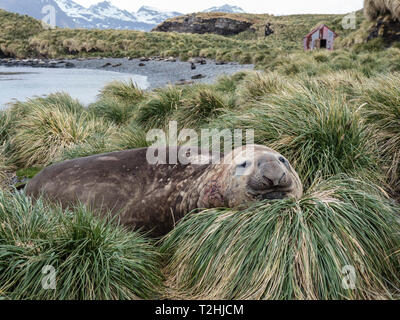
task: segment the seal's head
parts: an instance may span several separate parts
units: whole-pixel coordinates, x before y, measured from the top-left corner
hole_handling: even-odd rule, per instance
[[[299,199],[303,193],[303,188],[299,176],[285,157],[272,149],[264,146],[254,145],[250,145],[236,149],[230,154],[225,157],[224,184],[223,188],[225,201],[230,207],[234,207],[250,201],[258,200],[292,198]]]

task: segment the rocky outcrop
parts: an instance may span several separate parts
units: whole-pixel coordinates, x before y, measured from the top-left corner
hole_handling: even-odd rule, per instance
[[[389,46],[395,42],[400,42],[400,21],[391,18],[387,16],[385,17],[379,17],[369,31],[368,41],[377,38],[382,38],[387,46]]]
[[[265,35],[266,37],[272,34],[274,34],[274,30],[271,27],[271,23],[267,23],[267,25],[265,27]]]
[[[151,31],[166,32],[191,33],[202,34],[209,33],[227,36],[230,35],[235,35],[248,30],[254,31],[252,22],[244,19],[232,17],[234,15],[214,15],[193,14],[167,20],[156,27]]]

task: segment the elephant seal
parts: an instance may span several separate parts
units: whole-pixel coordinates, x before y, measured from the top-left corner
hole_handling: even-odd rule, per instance
[[[104,215],[108,214],[117,215],[120,223],[135,230],[140,229],[155,237],[163,236],[173,229],[176,223],[188,213],[196,209],[224,207],[237,207],[247,203],[265,199],[300,198],[303,191],[302,185],[298,175],[285,158],[274,150],[263,146],[253,145],[236,149],[217,163],[209,163],[213,156],[196,148],[178,147],[170,148],[164,147],[160,149],[166,154],[166,163],[149,164],[148,155],[152,149],[145,148],[92,156],[58,163],[45,169],[29,182],[26,188],[26,194],[36,199],[41,196],[46,200],[60,204],[65,208],[81,203],[87,205],[98,214]],[[172,157],[171,151],[178,153],[184,152],[189,163],[169,164]],[[192,161],[199,158],[200,152],[202,161]]]

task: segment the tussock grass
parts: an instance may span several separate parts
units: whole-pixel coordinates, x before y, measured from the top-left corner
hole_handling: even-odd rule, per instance
[[[10,112],[4,111],[0,111],[0,189],[7,188],[9,177],[9,173],[13,171],[14,167],[9,159],[10,139],[10,131],[12,127],[12,117]]]
[[[148,147],[151,145],[151,141],[149,142],[146,140],[147,136],[147,131],[136,122],[132,120],[132,122],[114,135],[110,137],[110,142],[111,148],[115,150],[115,151],[120,150],[127,150],[131,149]]]
[[[231,93],[235,93],[239,85],[242,81],[248,75],[248,71],[241,71],[229,76],[225,75],[220,76],[217,80],[215,84],[215,90],[219,91],[220,92]]]
[[[134,115],[137,109],[137,105],[126,101],[122,101],[118,98],[114,97],[105,97],[90,105],[89,108],[89,112],[93,113],[96,116],[105,119],[118,126],[123,125],[129,122]]]
[[[383,38],[376,38],[367,42],[359,43],[354,46],[353,50],[356,52],[375,52],[384,50],[386,46],[384,41]]]
[[[380,169],[376,146],[372,140],[371,134],[364,123],[360,111],[348,102],[346,95],[327,90],[322,86],[316,87],[297,83],[278,94],[272,94],[244,112],[227,112],[215,121],[210,123],[210,127],[216,126],[220,128],[243,129],[255,129],[255,143],[267,145],[287,156],[299,173],[305,185],[309,186],[317,176],[326,177],[342,173],[358,176],[375,182],[383,180],[383,173]]]
[[[12,126],[11,121],[12,123],[11,117],[12,119],[11,113],[6,111],[0,111],[0,142],[3,143],[9,139],[9,133]]]
[[[183,102],[183,106],[172,116],[172,120],[176,120],[181,128],[198,128],[207,123],[214,118],[220,115],[226,111],[233,108],[236,103],[235,96],[227,94],[220,93],[207,86],[199,85],[191,88],[187,96]]]
[[[66,112],[78,114],[84,112],[85,108],[77,99],[73,99],[69,94],[62,92],[51,94],[46,97],[31,98],[26,101],[18,101],[10,105],[9,110],[12,118],[16,119],[24,117],[30,114],[31,110],[35,109],[35,107],[39,104],[46,108],[51,109],[61,110]]]
[[[80,106],[78,109],[69,96],[66,95],[58,97],[56,102],[51,96],[49,100],[43,98],[30,100],[26,104],[20,103],[13,107],[23,111],[23,116],[15,121],[11,141],[13,152],[12,156],[15,165],[28,167],[33,166],[45,166],[60,159],[62,152],[67,148],[79,143],[86,142],[94,133],[104,133],[111,132],[114,128],[102,120],[94,118]]]
[[[6,151],[6,145],[4,145],[6,144],[0,145],[0,190],[2,189],[6,189],[8,186],[9,177],[9,173],[13,172],[14,167],[9,163]]]
[[[168,88],[159,89],[154,91],[140,106],[136,119],[137,122],[147,128],[164,128],[168,119],[170,118],[172,114],[182,107],[184,94],[185,89],[180,88],[171,86],[166,87]]]
[[[99,96],[102,98],[113,98],[118,100],[121,102],[133,105],[138,103],[145,98],[145,92],[141,89],[131,80],[125,82],[117,81],[112,82],[102,89]]]
[[[323,90],[330,92],[334,92],[341,95],[345,97],[347,101],[352,102],[354,98],[358,96],[360,85],[366,78],[362,72],[355,70],[348,70],[344,71],[332,71],[320,76],[312,77],[305,75],[301,75],[297,77],[296,81],[306,88],[310,91],[319,94]]]
[[[152,242],[139,234],[111,224],[103,219],[93,217],[93,214],[83,207],[78,207],[65,212],[58,208],[49,207],[40,200],[34,203],[23,194],[10,195],[0,191],[0,292],[11,299],[56,300],[101,300],[152,298],[157,297],[161,286],[162,278],[159,269],[160,256]],[[42,272],[45,266],[54,266],[56,273],[56,290],[43,290],[42,281],[45,276]]]
[[[265,96],[272,93],[276,93],[284,87],[284,83],[285,79],[278,74],[273,72],[267,73],[254,72],[249,74],[241,83],[238,89],[239,100],[239,104],[243,104],[250,103],[257,101],[261,99]]]
[[[115,132],[112,134],[106,133],[96,133],[88,138],[85,142],[77,144],[71,145],[70,147],[63,149],[62,153],[60,157],[62,161],[91,156],[93,155],[107,153],[117,151],[111,142],[112,136],[114,134],[118,134]]]
[[[398,72],[390,75],[383,75],[363,83],[363,87],[359,99],[363,106],[362,110],[367,122],[379,148],[379,153],[386,166],[387,177],[390,184],[396,192],[400,192],[400,99],[400,78]]]
[[[186,217],[164,240],[161,251],[170,255],[165,271],[169,278],[168,282],[172,296],[187,299],[248,299],[252,300],[267,299],[379,299],[392,298],[399,293],[399,261],[394,254],[400,244],[398,223],[396,219],[399,210],[375,186],[342,177],[316,183],[311,187],[301,200],[282,200],[257,204],[245,210],[212,209]],[[342,272],[345,266],[354,266],[356,279],[354,290],[345,289],[342,284],[345,276]]]
[[[148,147],[152,144],[152,141],[147,141],[147,131],[142,128],[137,122],[132,121],[127,125],[121,126],[119,129],[111,132],[101,133],[96,133],[88,138],[86,142],[74,145],[64,150],[62,156],[62,160],[74,159],[99,154],[132,149]]]

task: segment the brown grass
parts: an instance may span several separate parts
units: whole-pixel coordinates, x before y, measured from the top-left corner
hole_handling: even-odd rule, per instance
[[[250,14],[244,14],[240,13],[240,14],[231,13],[217,12],[200,12],[195,14],[197,18],[208,20],[211,19],[229,19],[239,21],[244,21],[249,22],[255,24],[259,23],[263,23],[265,24],[266,19],[270,19],[273,15],[265,14],[260,15]],[[186,18],[191,15],[190,13],[190,15],[187,15],[171,18],[166,21],[177,21],[181,22]]]

